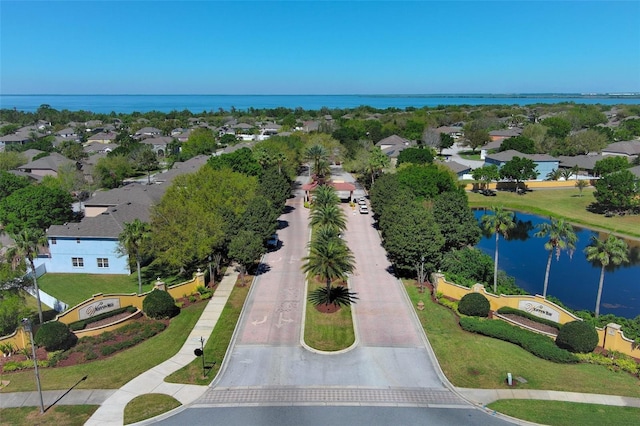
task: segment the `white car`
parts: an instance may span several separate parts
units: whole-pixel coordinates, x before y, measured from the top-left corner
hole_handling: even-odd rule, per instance
[[[360,197],[358,200],[358,204],[361,205],[366,205],[366,199],[364,197]]]
[[[365,205],[360,205],[359,210],[360,214],[368,214],[369,212],[368,207]]]

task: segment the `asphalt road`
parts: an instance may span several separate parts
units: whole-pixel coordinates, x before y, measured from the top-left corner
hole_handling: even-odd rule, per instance
[[[349,280],[350,287],[360,296],[353,310],[358,341],[353,347],[339,353],[328,354],[310,350],[301,343],[305,292],[304,274],[301,269],[309,238],[308,210],[304,208],[300,191],[295,191],[295,197],[289,200],[278,231],[281,243],[277,249],[265,255],[263,271],[257,278],[249,295],[228,355],[219,376],[208,391],[192,406],[160,424],[209,424],[216,423],[245,425],[294,424],[431,424],[506,424],[469,404],[448,388],[401,283],[389,273],[389,265],[371,215],[361,214],[344,204],[348,219],[348,226],[344,236],[355,257],[356,270]],[[352,177],[335,169],[334,178],[349,181]]]

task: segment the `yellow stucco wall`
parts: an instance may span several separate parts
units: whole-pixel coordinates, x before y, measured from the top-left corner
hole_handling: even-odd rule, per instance
[[[138,295],[134,293],[128,294],[105,294],[99,293],[58,315],[55,320],[68,324],[80,320],[80,313],[83,308],[106,299],[118,299],[120,307],[133,306],[141,310],[143,301],[148,292]],[[204,274],[198,271],[192,280],[170,286],[167,290],[174,299],[180,298],[186,295],[190,295],[196,292],[198,286],[205,286]],[[29,344],[29,340],[28,336],[26,337],[21,327],[11,335],[0,338],[0,343],[10,343],[19,349],[23,348]],[[91,330],[84,330],[74,333],[79,337],[83,337],[86,335],[96,335],[119,327],[127,323],[119,323]]]
[[[117,322],[106,325],[99,327],[82,330],[72,332],[79,338],[98,335],[103,333],[117,329],[126,325],[131,322],[131,321],[141,317],[143,315],[140,310],[124,318]]]
[[[575,188],[575,180],[570,180],[566,181],[528,181],[524,182],[528,189],[537,189],[560,188]],[[483,185],[478,183],[469,183],[465,186],[465,190],[472,191],[476,187]],[[496,182],[492,182],[487,186],[491,189],[496,189],[498,184]],[[592,183],[591,181],[587,182],[591,185]],[[504,182],[502,185],[505,186]]]
[[[459,300],[466,294],[474,292],[482,293],[490,302],[491,310],[495,311],[504,306],[519,309],[520,302],[530,302],[535,305],[548,306],[559,312],[559,323],[562,324],[580,319],[556,304],[550,302],[538,295],[533,296],[529,295],[497,295],[487,292],[483,285],[477,283],[472,289],[446,281],[443,274],[435,273],[433,277],[435,291],[453,299]],[[599,337],[599,341],[598,346],[605,348],[607,350],[614,350],[636,358],[640,359],[640,347],[635,347],[634,342],[624,336],[618,324],[609,324],[605,329],[596,329]]]

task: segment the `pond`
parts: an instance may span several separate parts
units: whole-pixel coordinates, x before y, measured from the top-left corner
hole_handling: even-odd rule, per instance
[[[516,284],[531,294],[542,294],[548,251],[543,247],[547,239],[534,237],[537,231],[536,225],[550,220],[538,216],[516,212],[515,217],[517,225],[507,241],[501,236],[499,246],[499,268],[516,279]],[[566,306],[573,309],[594,311],[601,267],[587,262],[584,250],[589,243],[592,235],[599,236],[598,232],[584,228],[575,227],[578,240],[572,258],[564,250],[557,261],[554,254],[551,267],[547,294],[559,298]],[[640,315],[640,241],[626,240],[630,248],[629,263],[607,269],[605,273],[600,313],[632,318]],[[495,236],[486,234],[476,246],[493,258],[495,249]],[[475,215],[478,220],[486,213],[482,210],[476,210]]]

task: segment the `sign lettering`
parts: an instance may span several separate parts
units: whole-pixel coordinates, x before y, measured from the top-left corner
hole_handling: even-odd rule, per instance
[[[559,322],[560,318],[560,313],[555,309],[544,304],[538,302],[534,302],[523,300],[519,301],[518,309],[527,312],[538,317],[548,319],[555,322]]]
[[[90,318],[103,313],[115,310],[120,308],[120,299],[116,298],[112,298],[110,299],[105,299],[92,303],[81,308],[79,312],[79,319],[85,319]]]

